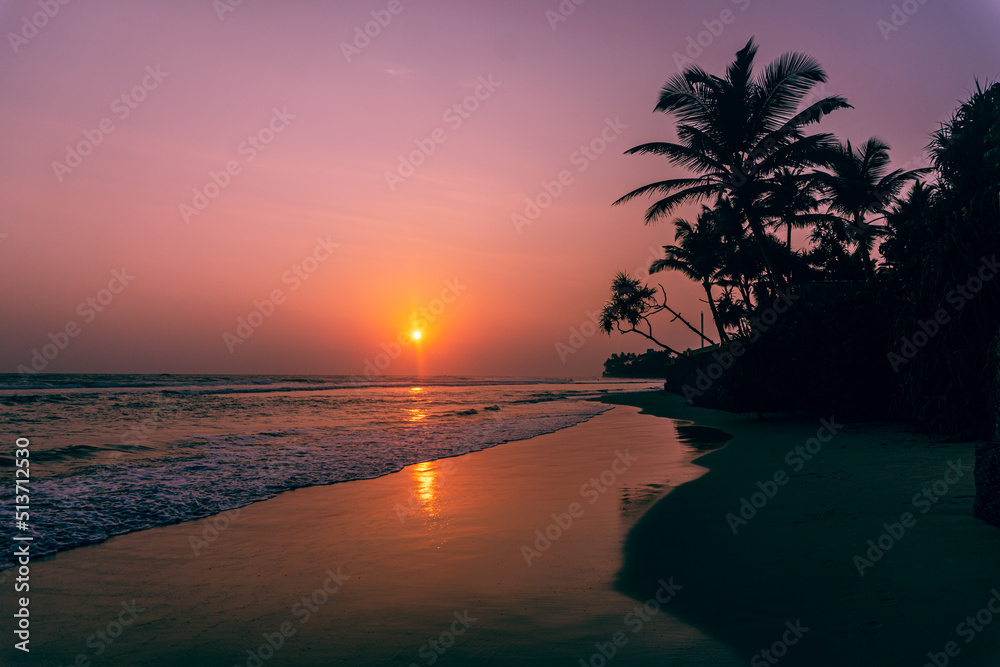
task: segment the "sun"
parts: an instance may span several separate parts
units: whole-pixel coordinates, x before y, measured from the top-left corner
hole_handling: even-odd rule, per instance
[[[411,337],[415,340],[420,340],[422,336],[421,332],[419,331],[414,331],[411,333]]]

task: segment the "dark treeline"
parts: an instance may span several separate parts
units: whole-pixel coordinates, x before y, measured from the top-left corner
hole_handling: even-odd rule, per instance
[[[992,422],[1000,349],[1000,283],[995,255],[1000,254],[1000,85],[977,86],[969,99],[930,136],[928,169],[892,169],[887,142],[874,136],[855,143],[815,130],[830,113],[848,113],[852,106],[843,97],[814,94],[827,77],[819,63],[805,55],[787,53],[757,72],[754,67],[757,48],[752,39],[720,78],[693,65],[664,83],[655,109],[676,117],[677,143],[655,142],[634,147],[626,153],[659,155],[692,173],[688,176],[651,183],[624,195],[616,205],[644,195],[656,199],[644,215],[647,224],[663,221],[681,204],[701,203],[694,220],[673,218],[674,239],[649,272],[677,271],[700,285],[714,324],[713,348],[690,354],[675,350],[655,337],[649,316],[668,309],[674,320],[694,330],[682,314],[667,306],[667,294],[625,273],[616,276],[602,315],[602,329],[641,334],[672,358],[661,371],[689,400],[743,412],[798,409],[902,417],[929,431],[949,433],[986,429]]]
[[[633,353],[612,354],[610,358],[604,362],[604,370],[603,375],[607,377],[630,378],[664,378],[664,369],[670,360],[670,356],[668,352],[661,350],[649,350],[641,355]]]

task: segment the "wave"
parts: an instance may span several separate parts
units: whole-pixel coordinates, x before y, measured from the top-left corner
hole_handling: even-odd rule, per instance
[[[195,395],[284,391],[313,391],[378,387],[401,387],[424,386],[451,387],[506,385],[571,384],[581,380],[569,378],[478,378],[455,376],[414,377],[410,376],[389,376],[372,378],[363,376],[175,376],[152,378],[145,376],[99,376],[83,375],[37,376],[23,376],[11,374],[0,374],[0,401],[10,405],[39,399],[31,397],[42,397],[67,396],[92,393],[137,392],[159,392],[167,394]]]
[[[378,477],[400,471],[408,465],[479,451],[509,441],[525,439],[578,424],[613,407],[607,404],[568,401],[561,409],[506,417],[499,421],[482,415],[477,422],[470,409],[466,418],[449,423],[398,425],[361,432],[342,427],[273,429],[259,432],[219,434],[193,437],[183,446],[184,456],[89,466],[62,477],[31,481],[33,552],[41,556],[100,542],[114,536],[168,524],[199,519],[267,499],[296,488]],[[86,458],[99,454],[103,449],[120,449],[124,445],[74,446],[32,453],[32,461],[69,457]],[[0,505],[12,506],[12,484],[0,490]],[[0,525],[0,539],[10,540],[14,529],[10,522]],[[0,554],[0,571],[15,565],[9,552]]]
[[[30,458],[33,463],[49,463],[67,461],[75,461],[95,458],[108,453],[146,451],[154,449],[149,446],[129,444],[107,444],[103,445],[71,445],[49,449],[43,449],[32,451]],[[15,458],[11,456],[0,455],[0,467],[15,467]]]

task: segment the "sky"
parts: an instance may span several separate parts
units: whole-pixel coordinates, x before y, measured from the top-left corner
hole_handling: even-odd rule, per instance
[[[612,208],[614,200],[642,184],[685,174],[656,156],[624,156],[623,151],[642,142],[675,139],[673,118],[653,111],[659,88],[688,59],[718,75],[752,35],[758,40],[760,66],[790,50],[817,57],[830,76],[821,92],[844,95],[856,109],[838,111],[817,127],[858,144],[874,134],[888,140],[895,167],[925,167],[928,136],[969,96],[976,82],[1000,78],[1000,0],[830,1],[713,0],[701,2],[619,0],[461,1],[178,0],[134,1],[15,0],[0,3],[0,202],[0,372],[426,374],[586,377],[599,375],[610,353],[650,348],[641,337],[597,334],[593,324],[617,270],[639,275],[673,235],[670,222],[644,226],[645,199]],[[675,309],[713,334],[700,286],[675,273],[656,274]],[[663,319],[654,333],[676,349],[698,346],[697,336]]]

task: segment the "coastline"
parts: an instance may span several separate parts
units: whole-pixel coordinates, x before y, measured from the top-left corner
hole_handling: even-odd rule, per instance
[[[196,657],[206,665],[323,665],[347,659],[352,664],[574,664],[613,649],[617,664],[740,665],[727,647],[673,617],[673,595],[660,613],[645,615],[634,601],[613,589],[626,535],[644,512],[670,489],[701,474],[691,449],[678,443],[673,422],[640,414],[634,407],[617,407],[576,426],[460,456],[416,465],[380,478],[296,490],[207,520],[170,525],[124,535],[32,563],[32,640],[30,657],[4,645],[0,653],[5,664],[77,664],[181,665]],[[609,643],[628,632],[626,645]]]
[[[894,425],[839,425],[832,415],[822,421],[780,416],[768,422],[685,405],[681,397],[658,392],[608,398],[609,403],[639,406],[645,412],[721,429],[735,436],[727,446],[695,460],[710,471],[659,500],[630,531],[616,587],[637,600],[645,597],[664,573],[686,582],[690,594],[678,598],[674,613],[730,646],[752,665],[773,664],[764,653],[786,665],[925,665],[994,665],[1000,657],[1000,622],[981,623],[993,617],[988,605],[998,608],[1000,583],[1000,531],[972,517],[974,443],[929,443],[927,438]]]
[[[347,388],[343,378],[298,378],[315,390],[286,392],[289,382],[251,376],[239,383],[226,376],[197,376],[145,393],[153,377],[73,376],[52,383],[54,394],[28,394],[16,409],[26,423],[46,424],[30,444],[35,502],[32,508],[35,558],[166,524],[195,521],[273,497],[292,489],[383,476],[411,465],[462,454],[572,426],[612,407],[574,399],[601,391],[601,383],[490,378],[434,378],[414,387],[392,378],[358,388]],[[274,391],[248,393],[237,401],[229,396],[231,389],[263,386]],[[0,579],[16,562],[9,552],[0,556]],[[97,394],[62,393],[66,387],[95,386]],[[0,526],[0,536],[9,541],[16,532],[13,523]],[[608,392],[630,388],[630,384],[603,383]],[[0,495],[13,505],[12,487],[4,487]],[[0,456],[0,464],[14,466],[13,454]],[[86,503],[75,502],[74,496],[87,496]],[[632,390],[648,388],[647,384],[631,385]],[[148,481],[136,485],[136,476]]]

